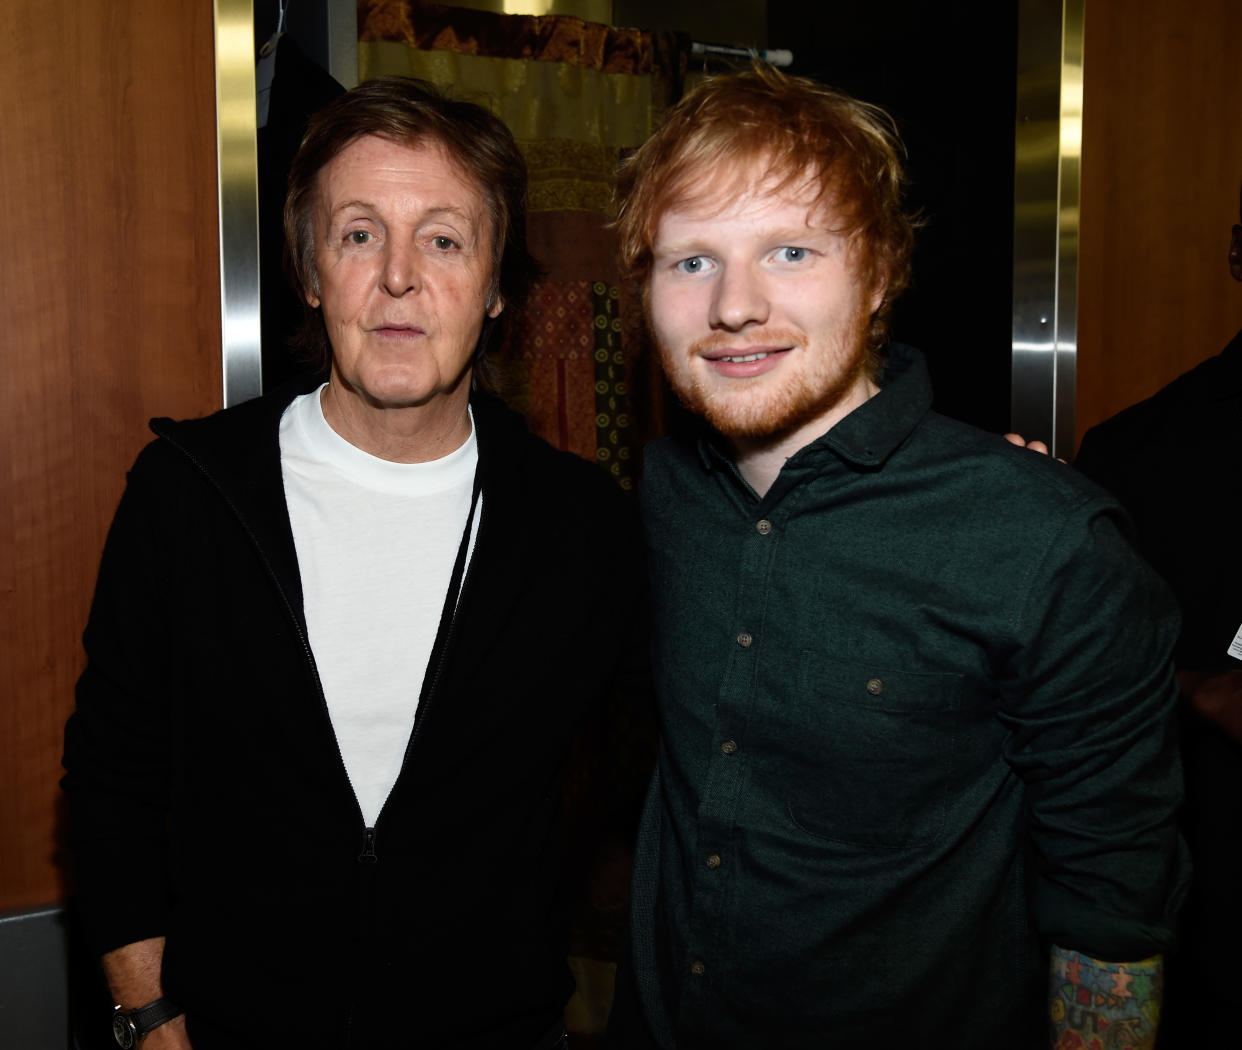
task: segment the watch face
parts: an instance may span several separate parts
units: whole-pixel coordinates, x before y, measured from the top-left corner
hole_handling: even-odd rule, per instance
[[[124,1014],[117,1013],[113,1015],[112,1028],[114,1039],[118,1046],[126,1050],[130,1050],[134,1047],[136,1039],[136,1029],[130,1017]]]

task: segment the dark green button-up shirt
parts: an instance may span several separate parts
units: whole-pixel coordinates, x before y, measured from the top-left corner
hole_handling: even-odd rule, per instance
[[[1181,782],[1170,720],[1178,692],[1168,658],[1178,619],[1164,588],[1126,542],[1117,504],[1068,468],[930,412],[931,392],[921,357],[894,346],[881,392],[789,460],[768,493],[759,499],[714,441],[656,443],[647,454],[643,498],[655,603],[654,656],[664,735],[659,765],[640,835],[634,886],[634,964],[644,1014],[658,1041],[667,1046],[1011,1048],[1041,1035],[1047,940],[1113,960],[1139,959],[1163,950],[1182,871],[1174,822]]]

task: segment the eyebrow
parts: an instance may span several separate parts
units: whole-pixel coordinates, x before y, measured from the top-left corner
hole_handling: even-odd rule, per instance
[[[657,255],[662,254],[681,254],[687,252],[698,252],[701,248],[702,242],[689,240],[661,242],[655,239],[652,244],[652,253]]]
[[[455,218],[465,222],[471,223],[475,222],[475,217],[467,210],[455,205],[444,204],[433,206],[425,211],[419,218],[420,223],[443,218]],[[374,212],[378,210],[374,203],[359,199],[351,199],[335,206],[329,213],[330,220],[336,220],[341,212],[353,209]]]
[[[809,240],[816,236],[827,236],[839,239],[844,237],[843,232],[819,226],[778,227],[762,232],[762,240],[773,244],[796,246]],[[713,245],[708,241],[695,236],[680,240],[672,240],[662,243],[657,239],[652,246],[652,256],[710,254],[713,250]]]

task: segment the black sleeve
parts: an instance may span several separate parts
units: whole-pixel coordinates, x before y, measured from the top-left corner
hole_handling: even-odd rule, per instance
[[[108,534],[84,640],[88,664],[77,685],[76,708],[66,725],[63,786],[68,801],[69,845],[74,867],[77,902],[88,945],[99,954],[128,943],[163,934],[168,894],[167,828],[174,735],[175,648],[171,642],[171,596],[177,585],[167,557],[177,541],[158,508],[166,505],[168,452],[155,444],[143,452],[136,463]]]

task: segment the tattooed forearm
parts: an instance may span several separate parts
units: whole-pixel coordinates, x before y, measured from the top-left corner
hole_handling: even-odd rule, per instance
[[[1156,956],[1137,962],[1107,962],[1055,946],[1052,951],[1049,992],[1050,1029],[1052,1050],[1151,1050],[1155,1047],[1163,990],[1163,958]]]

